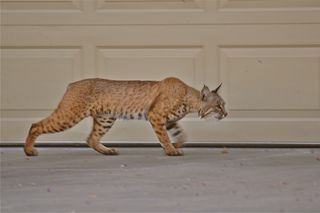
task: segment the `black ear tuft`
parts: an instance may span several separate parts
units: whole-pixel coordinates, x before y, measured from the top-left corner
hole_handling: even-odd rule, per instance
[[[201,99],[202,101],[206,101],[208,96],[210,93],[210,92],[209,88],[205,85],[204,85],[201,91],[200,96],[201,94]]]
[[[222,83],[220,83],[220,85],[214,90],[212,90],[212,92],[217,93],[220,88],[222,85]]]

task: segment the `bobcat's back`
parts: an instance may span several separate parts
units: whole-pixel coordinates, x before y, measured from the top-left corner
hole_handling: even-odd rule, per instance
[[[71,99],[72,103],[82,105],[88,110],[90,110],[90,114],[97,114],[102,113],[113,114],[115,117],[127,119],[146,119],[146,114],[160,95],[170,99],[172,95],[173,100],[178,100],[175,96],[179,95],[179,90],[186,90],[186,85],[178,79],[172,78],[168,78],[161,81],[120,81],[94,78],[96,79],[86,79],[70,84],[66,93],[64,99]],[[185,91],[181,94],[184,95]]]

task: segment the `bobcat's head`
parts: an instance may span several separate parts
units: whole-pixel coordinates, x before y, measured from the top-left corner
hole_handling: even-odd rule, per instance
[[[214,90],[210,91],[208,87],[205,84],[200,94],[202,103],[201,109],[199,110],[199,114],[200,118],[208,118],[208,117],[212,116],[217,119],[220,120],[226,117],[228,114],[225,109],[225,103],[221,96],[218,94],[218,90],[219,90],[222,84],[221,84]]]

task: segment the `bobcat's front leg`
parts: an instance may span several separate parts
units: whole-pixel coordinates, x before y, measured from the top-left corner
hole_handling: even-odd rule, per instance
[[[180,125],[176,122],[170,122],[166,124],[166,128],[168,132],[169,132],[172,137],[174,141],[173,145],[174,145],[175,148],[182,148],[184,144],[186,141],[186,136],[183,130]]]
[[[160,121],[162,120],[161,118],[157,118],[154,116],[150,115],[149,118],[149,120],[154,130],[165,152],[168,156],[180,156],[184,154],[174,147],[170,141],[169,137],[165,128],[165,126],[164,122]]]

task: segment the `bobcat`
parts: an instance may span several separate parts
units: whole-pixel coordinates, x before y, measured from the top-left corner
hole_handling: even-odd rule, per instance
[[[88,145],[98,152],[107,155],[117,155],[118,153],[115,149],[109,148],[100,143],[100,139],[107,133],[117,119],[131,119],[148,120],[151,124],[166,154],[170,156],[178,156],[184,154],[179,150],[186,140],[185,135],[177,122],[179,120],[189,113],[198,112],[199,118],[204,118],[212,116],[219,120],[227,116],[225,108],[225,102],[218,93],[221,83],[215,90],[210,91],[208,87],[204,85],[201,92],[187,85],[177,78],[170,77],[160,81],[119,81],[103,79],[87,79],[71,83],[68,87],[61,102],[52,114],[48,117],[36,123],[32,124],[24,148],[26,156],[35,156],[39,154],[34,147],[35,140],[40,134],[60,132],[72,127],[86,117],[93,116],[93,128],[87,140]],[[167,131],[169,131],[174,140],[174,144],[171,143]]]

